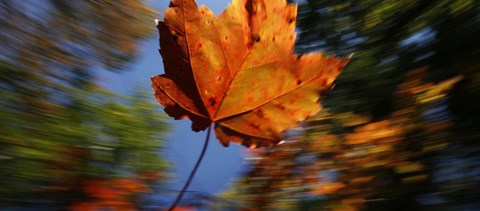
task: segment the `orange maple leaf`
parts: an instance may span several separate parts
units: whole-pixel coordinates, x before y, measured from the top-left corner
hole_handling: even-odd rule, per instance
[[[282,132],[319,111],[321,107],[318,101],[322,93],[329,90],[332,84],[349,59],[341,59],[331,56],[325,57],[320,53],[297,55],[292,53],[295,42],[295,24],[297,5],[287,4],[285,0],[234,0],[218,18],[205,6],[198,7],[194,0],[172,0],[165,14],[164,21],[157,24],[160,34],[160,44],[165,70],[165,75],[152,77],[152,85],[158,102],[165,107],[165,112],[176,119],[188,118],[192,120],[192,130],[197,131],[203,130],[215,123],[216,136],[225,147],[232,141],[250,147],[273,146],[283,139]]]

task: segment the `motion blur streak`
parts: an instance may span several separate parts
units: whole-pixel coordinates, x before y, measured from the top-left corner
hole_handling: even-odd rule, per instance
[[[213,196],[191,192],[181,207],[185,210],[465,210],[479,210],[480,146],[479,138],[480,110],[480,0],[333,0],[329,1],[299,0],[296,52],[303,53],[321,50],[342,56],[354,53],[353,59],[335,83],[335,87],[323,101],[325,109],[293,130],[289,131],[283,144],[267,149],[245,150],[246,160],[251,166],[221,194]],[[88,0],[80,1],[46,0],[0,0],[0,192],[0,210],[93,210],[97,209],[128,210],[145,209],[163,200],[154,201],[146,195],[155,191],[167,174],[168,164],[158,153],[168,128],[158,106],[151,104],[153,97],[134,90],[130,96],[121,96],[110,93],[95,83],[100,71],[120,72],[126,69],[138,53],[138,43],[151,35],[154,29],[154,12],[141,1]]]
[[[168,128],[159,107],[152,103],[150,95],[138,90],[133,91],[131,96],[114,95],[96,84],[98,71],[111,71],[118,72],[125,69],[138,52],[137,43],[153,34],[152,23],[154,12],[141,1],[131,0],[121,2],[110,0],[88,1],[68,1],[58,0],[30,1],[2,0],[0,4],[0,71],[0,129],[0,210],[64,210],[70,208],[74,210],[91,210],[102,209],[131,210],[145,205],[140,203],[142,194],[151,190],[150,186],[161,179],[168,164],[158,154]]]
[[[248,151],[248,161],[253,166],[219,197],[231,203],[217,203],[211,207],[222,209],[227,207],[241,208],[247,210],[479,210],[480,187],[478,166],[480,162],[480,145],[479,141],[480,109],[480,2],[465,0],[414,1],[408,0],[335,0],[329,1],[301,0],[299,6],[297,52],[309,52],[321,49],[327,52],[342,55],[355,54],[351,62],[337,80],[335,88],[323,101],[326,109],[297,129],[291,131],[286,143],[267,150]]]

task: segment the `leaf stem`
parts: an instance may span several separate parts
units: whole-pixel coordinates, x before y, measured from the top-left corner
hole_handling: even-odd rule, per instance
[[[168,210],[169,211],[173,211],[174,209],[180,201],[183,196],[183,195],[189,186],[200,164],[203,159],[204,156],[208,146],[211,130],[211,124],[208,128],[208,129],[204,145],[200,155],[192,171],[189,176],[188,180],[187,181],[174,202]]]

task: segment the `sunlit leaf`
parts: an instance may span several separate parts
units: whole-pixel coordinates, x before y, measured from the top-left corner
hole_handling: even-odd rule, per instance
[[[203,130],[214,122],[217,137],[224,146],[234,142],[250,147],[272,146],[283,140],[282,132],[308,117],[317,113],[321,108],[318,102],[321,94],[329,90],[337,76],[348,61],[331,56],[324,56],[320,53],[313,53],[302,55],[293,54],[295,39],[296,4],[287,4],[285,0],[259,1],[234,0],[218,18],[205,6],[198,8],[194,0],[181,1],[173,0],[165,14],[165,20],[158,23],[161,50],[166,74],[152,78],[156,98],[169,115],[177,119],[187,117],[192,120],[192,130]]]

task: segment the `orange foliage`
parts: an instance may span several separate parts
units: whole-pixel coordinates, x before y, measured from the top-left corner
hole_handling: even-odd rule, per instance
[[[249,153],[257,159],[251,159],[253,167],[246,177],[245,182],[247,190],[242,192],[252,207],[261,207],[266,210],[281,206],[277,202],[282,196],[291,201],[293,197],[305,195],[320,195],[328,198],[330,203],[323,208],[329,210],[364,210],[368,201],[384,201],[383,191],[396,196],[383,188],[396,188],[390,184],[413,185],[411,189],[405,188],[404,196],[415,190],[415,185],[424,183],[431,176],[427,173],[430,167],[421,162],[421,157],[426,153],[441,149],[447,145],[443,131],[448,130],[451,124],[448,120],[438,120],[426,122],[423,116],[418,114],[424,109],[429,107],[424,104],[434,102],[437,95],[441,97],[462,77],[457,77],[435,84],[424,86],[415,71],[408,75],[413,78],[400,85],[400,89],[416,90],[415,93],[398,90],[397,97],[400,103],[396,104],[397,108],[389,117],[375,121],[365,122],[366,117],[358,121],[352,121],[358,116],[350,113],[341,114],[337,116],[322,112],[315,116],[306,124],[308,129],[313,128],[305,137],[298,137],[274,148]],[[342,124],[342,129],[349,128],[340,132],[331,130],[334,124]],[[325,174],[335,174],[334,179],[325,178]]]
[[[135,210],[135,206],[132,201],[130,197],[138,193],[145,192],[149,191],[148,187],[142,182],[138,180],[134,179],[121,179],[113,180],[91,179],[87,179],[82,182],[82,190],[88,197],[93,199],[93,201],[83,202],[76,202],[70,206],[70,210],[79,211],[99,210],[109,208],[120,211],[125,210]]]

